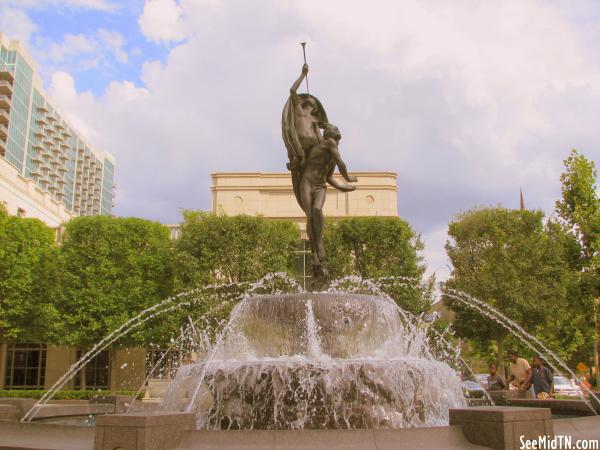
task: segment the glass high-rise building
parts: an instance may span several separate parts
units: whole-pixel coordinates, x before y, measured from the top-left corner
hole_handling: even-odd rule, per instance
[[[19,180],[25,179],[28,183],[33,182],[44,198],[49,197],[52,201],[44,200],[37,203],[58,205],[64,216],[110,214],[113,206],[115,161],[110,153],[94,149],[65,119],[56,109],[43,90],[41,81],[35,72],[35,64],[18,41],[8,39],[4,34],[0,33],[0,157],[17,171]],[[9,192],[6,188],[0,192],[0,201],[3,192]]]

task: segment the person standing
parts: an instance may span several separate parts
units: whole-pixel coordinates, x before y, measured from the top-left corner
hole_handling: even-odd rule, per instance
[[[494,391],[506,389],[507,386],[503,377],[497,374],[497,366],[494,362],[489,365],[489,375],[487,379],[488,383],[488,391]]]
[[[543,399],[551,397],[553,390],[553,375],[549,368],[543,365],[542,358],[538,355],[536,355],[533,360],[532,381],[536,398]]]
[[[508,383],[514,382],[521,397],[534,399],[535,396],[531,382],[532,372],[530,364],[524,359],[519,357],[517,352],[514,350],[509,350],[508,356],[511,363],[510,368],[510,376],[508,380]]]

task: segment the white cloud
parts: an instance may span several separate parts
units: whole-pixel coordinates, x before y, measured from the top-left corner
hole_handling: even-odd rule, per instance
[[[280,111],[302,63],[301,41],[307,40],[310,90],[322,100],[330,118],[342,131],[341,151],[350,170],[390,170],[399,172],[399,211],[424,237],[431,272],[445,266],[445,229],[454,214],[480,205],[518,206],[519,187],[523,189],[528,207],[551,210],[558,193],[562,160],[574,146],[593,159],[600,160],[600,65],[596,58],[600,45],[562,6],[534,1],[472,2],[344,2],[344,7],[322,1],[266,2],[259,8],[254,4],[183,0],[179,2],[148,2],[139,23],[147,37],[156,41],[188,40],[173,48],[165,62],[145,62],[141,74],[143,86],[114,81],[101,97],[60,87],[66,80],[53,79],[52,96],[95,134],[93,144],[107,149],[117,156],[117,214],[136,215],[171,222],[179,220],[179,208],[210,208],[210,172],[232,170],[284,170],[286,155],[280,134]]]
[[[128,60],[128,56],[126,52],[123,48],[125,41],[123,37],[119,32],[101,29],[97,32],[100,43],[104,46],[106,46],[119,63],[126,63]]]
[[[37,30],[37,26],[33,23],[27,14],[22,10],[10,7],[10,5],[0,5],[0,31],[6,34],[11,39],[17,39],[24,43],[28,42],[31,35]]]
[[[138,21],[142,34],[154,42],[165,42],[180,41],[185,38],[184,25],[182,17],[183,11],[179,4],[174,0],[146,0],[144,7],[143,12]]]
[[[38,49],[36,55],[41,61],[46,63],[45,67],[46,71],[52,70],[67,65],[73,69],[82,70],[97,68],[111,68],[116,62],[121,64],[128,63],[128,54],[124,48],[125,40],[119,32],[100,29],[93,33],[87,34],[64,34],[62,42],[53,42],[42,44],[43,49]]]

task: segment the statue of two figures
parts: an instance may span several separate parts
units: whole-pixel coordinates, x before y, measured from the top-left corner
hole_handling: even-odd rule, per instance
[[[336,165],[346,182],[356,182],[358,178],[348,175],[346,166],[340,156],[339,149],[341,134],[336,126],[328,122],[326,113],[320,101],[315,97],[307,93],[297,93],[297,89],[308,74],[308,66],[305,62],[300,76],[291,87],[290,95],[283,109],[282,122],[282,132],[289,159],[287,167],[291,172],[294,193],[299,204],[307,218],[307,233],[310,243],[313,275],[310,287],[312,291],[321,291],[329,285],[329,276],[324,266],[325,252],[323,240],[324,218],[322,210],[326,196],[327,183],[344,193],[357,189],[353,185],[338,182],[333,176]]]

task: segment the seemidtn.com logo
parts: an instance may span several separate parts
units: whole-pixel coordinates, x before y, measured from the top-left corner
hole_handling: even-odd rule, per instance
[[[572,439],[572,436],[564,435],[557,435],[553,437],[545,436],[540,436],[535,439],[527,439],[523,436],[520,436],[520,449],[533,449],[537,450],[550,449],[563,449],[567,450],[571,449],[582,450],[600,450],[600,440],[594,439]]]

